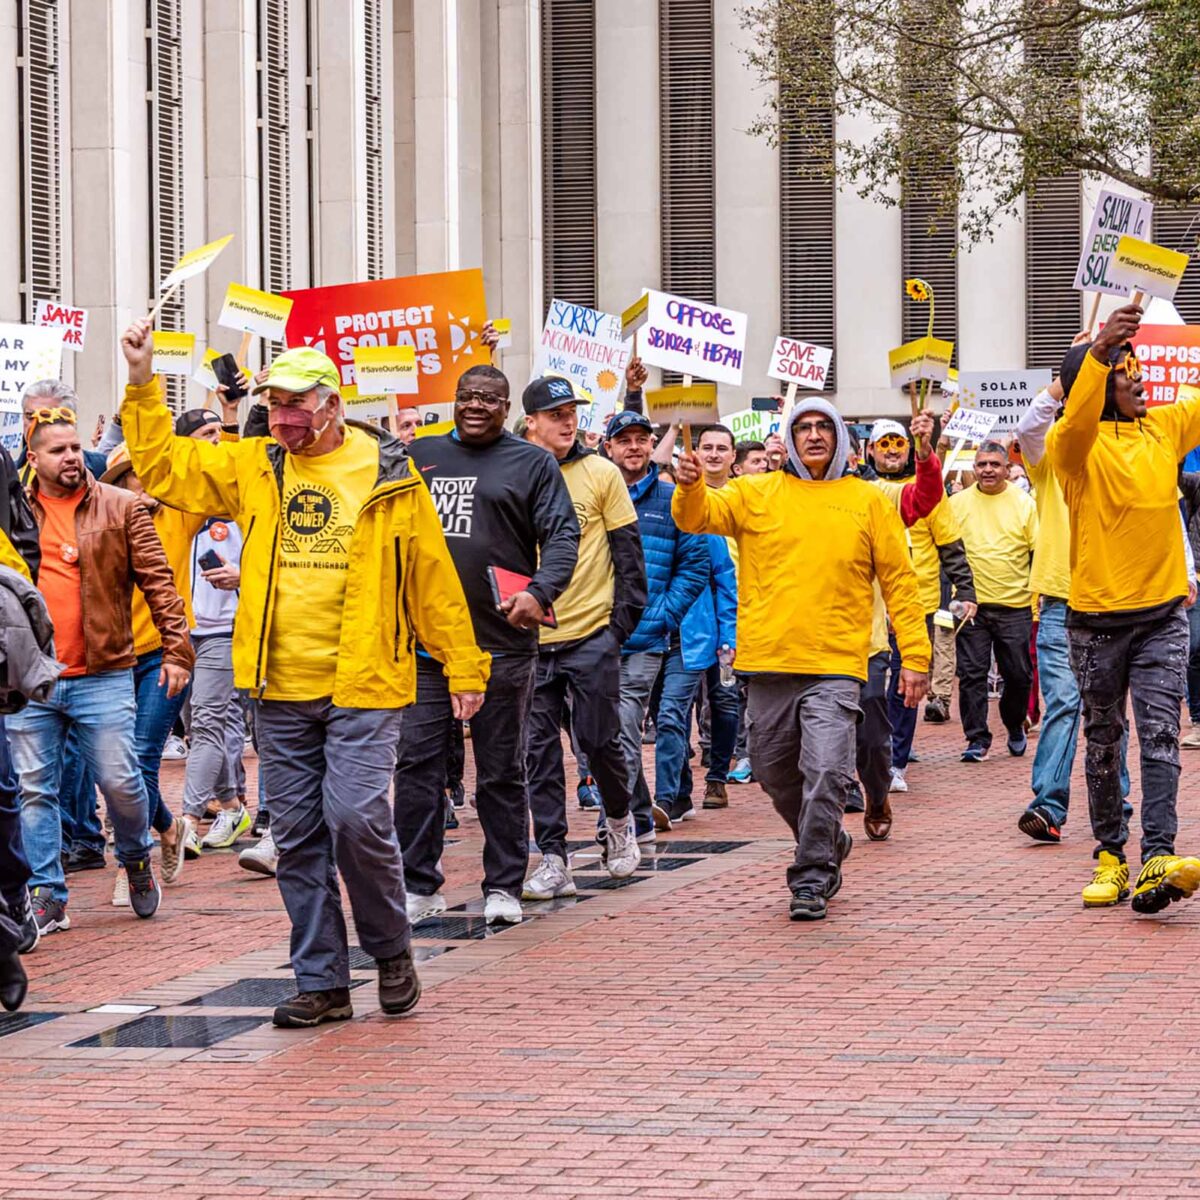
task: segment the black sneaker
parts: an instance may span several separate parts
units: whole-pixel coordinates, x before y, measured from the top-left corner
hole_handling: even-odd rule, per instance
[[[961,755],[961,761],[969,763],[979,763],[985,761],[988,756],[988,747],[979,742],[975,742],[968,745]]]
[[[410,948],[395,957],[377,960],[379,973],[379,997],[382,1010],[387,1014],[396,1015],[407,1013],[417,1004],[421,994],[421,987]]]
[[[22,889],[20,896],[15,900],[8,902],[10,917],[20,929],[20,938],[16,948],[18,953],[27,954],[35,949],[40,939],[41,929],[35,917],[28,889]]]
[[[447,787],[446,791],[454,808],[458,809],[465,807],[466,803],[465,787],[461,781],[451,786]]]
[[[458,829],[461,825],[449,791],[444,793],[444,828],[448,830]]]
[[[1061,840],[1061,829],[1051,813],[1043,807],[1033,806],[1022,813],[1018,821],[1018,828],[1033,840],[1058,844]]]
[[[16,1012],[21,1006],[27,993],[28,979],[18,952],[13,950],[0,954],[0,1004],[7,1012]]]
[[[844,861],[850,854],[853,844],[852,836],[842,827],[839,831],[836,851],[837,861],[834,877],[826,891],[826,900],[835,896],[842,886],[842,873],[841,868]]]
[[[672,824],[695,819],[696,811],[691,798],[676,798],[671,804],[668,811]]]
[[[860,786],[856,780],[852,785],[847,797],[844,811],[848,813],[861,813],[865,812],[865,800]]]
[[[926,703],[924,714],[924,721],[931,723],[947,723],[950,718],[949,707],[943,699],[932,699]]]
[[[293,999],[277,1006],[273,1015],[273,1025],[282,1028],[303,1028],[312,1027],[324,1022],[350,1019],[353,1015],[348,987],[319,991],[301,992]]]
[[[91,847],[80,847],[71,849],[64,862],[63,867],[65,873],[72,873],[88,870],[104,869],[106,864],[104,850],[97,850]]]
[[[827,903],[826,898],[819,895],[813,889],[805,887],[796,891],[793,895],[790,906],[790,917],[792,921],[807,920],[819,920],[825,918],[827,911]]]
[[[161,899],[161,890],[149,860],[142,860],[134,863],[125,864],[125,869],[128,880],[130,906],[139,918],[146,919],[155,915]]]
[[[256,811],[255,817],[250,831],[252,838],[261,838],[268,830],[270,826],[270,813],[260,807]]]
[[[1007,741],[1007,747],[1010,755],[1016,757],[1020,757],[1025,755],[1028,743],[1026,733],[1022,730],[1015,734],[1009,734]]]
[[[33,889],[31,896],[31,904],[34,919],[38,927],[40,936],[55,932],[70,929],[70,919],[66,912],[66,903],[52,899],[46,889],[38,887]]]

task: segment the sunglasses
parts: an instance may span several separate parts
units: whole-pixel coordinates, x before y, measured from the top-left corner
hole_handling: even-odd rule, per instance
[[[54,407],[52,408],[39,408],[28,414],[28,419],[34,424],[43,424],[63,422],[77,424],[77,414],[72,410],[65,407]]]
[[[899,451],[906,450],[909,445],[907,439],[895,434],[885,434],[878,438],[874,444],[876,449],[884,452]]]
[[[1115,364],[1115,369],[1124,373],[1131,382],[1141,381],[1142,371],[1140,363],[1133,351],[1128,351],[1124,357]]]

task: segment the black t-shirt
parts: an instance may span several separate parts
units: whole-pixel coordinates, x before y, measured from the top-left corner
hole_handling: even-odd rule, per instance
[[[414,468],[428,486],[465,593],[479,647],[500,654],[536,654],[538,647],[538,632],[514,628],[497,608],[486,570],[490,565],[532,577],[528,590],[545,606],[552,604],[568,585],[578,557],[579,524],[559,467],[551,454],[506,432],[484,448],[461,443],[455,434],[415,439],[407,448]]]

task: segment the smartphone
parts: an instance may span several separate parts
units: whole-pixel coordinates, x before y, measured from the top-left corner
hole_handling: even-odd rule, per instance
[[[771,412],[775,413],[782,412],[783,402],[781,398],[777,397],[752,397],[751,402],[751,407],[752,411],[756,411]]]
[[[242,388],[240,383],[241,373],[234,355],[227,353],[214,359],[211,364],[213,372],[220,384],[226,388],[224,399],[230,401],[238,400],[248,394],[246,389]]]
[[[224,560],[211,548],[197,558],[198,564],[202,570],[207,571],[214,570],[224,565]]]

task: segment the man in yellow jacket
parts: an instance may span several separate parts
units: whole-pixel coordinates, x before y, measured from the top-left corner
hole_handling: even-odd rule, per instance
[[[672,509],[678,527],[693,533],[715,533],[736,539],[739,555],[738,669],[750,674],[748,712],[753,770],[796,838],[795,860],[788,870],[792,920],[821,919],[841,883],[841,864],[853,843],[842,827],[842,815],[855,771],[856,730],[872,632],[873,580],[878,579],[902,656],[901,687],[907,703],[914,707],[926,691],[930,649],[917,585],[896,507],[878,488],[845,471],[849,442],[846,426],[834,407],[820,397],[804,397],[797,403],[787,431],[788,464],[783,471],[737,478],[718,491],[705,486],[697,455],[686,450],[679,463]]]
[[[1185,694],[1189,633],[1184,607],[1188,586],[1176,485],[1178,463],[1200,440],[1200,391],[1185,387],[1176,403],[1147,410],[1139,365],[1130,344],[1140,325],[1141,308],[1132,304],[1113,312],[1096,340],[1068,351],[1060,375],[1067,399],[1064,414],[1046,435],[1046,455],[1062,485],[1070,523],[1068,636],[1072,668],[1079,683],[1086,739],[1086,776],[1097,863],[1092,882],[1082,892],[1085,907],[1113,906],[1129,895],[1129,870],[1123,853],[1129,826],[1123,811],[1120,771],[1127,695],[1131,696],[1141,755],[1142,803],[1141,870],[1133,891],[1132,908],[1150,914],[1193,894],[1200,883],[1200,860],[1176,856],[1180,707]]]
[[[345,420],[335,364],[313,348],[291,349],[275,359],[259,392],[266,392],[271,436],[217,444],[176,435],[153,371],[150,322],[139,320],[121,339],[130,377],[120,415],[132,461],[146,492],[184,511],[229,515],[245,532],[241,563],[241,591],[233,638],[234,684],[255,698],[261,762],[272,803],[272,829],[279,855],[277,880],[292,923],[291,956],[300,994],[274,1011],[277,1026],[307,1026],[350,1017],[348,947],[337,876],[345,880],[362,948],[378,960],[381,1008],[387,1013],[405,1013],[416,1004],[421,990],[411,955],[402,863],[389,801],[402,710],[415,696],[414,638],[445,666],[455,718],[468,720],[481,704],[491,661],[475,644],[469,611],[432,502],[400,443],[380,430]]]

